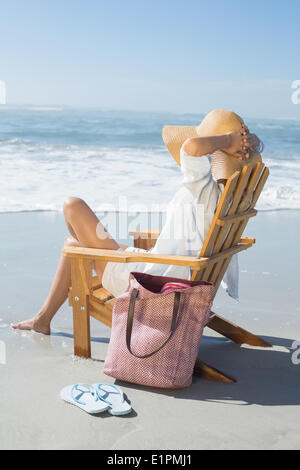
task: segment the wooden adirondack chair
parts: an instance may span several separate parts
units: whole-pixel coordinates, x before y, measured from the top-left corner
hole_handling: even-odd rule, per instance
[[[71,247],[63,248],[64,255],[71,258],[72,284],[69,295],[69,302],[73,309],[74,333],[74,354],[86,358],[91,356],[90,335],[90,316],[111,327],[114,299],[111,293],[101,286],[98,278],[92,275],[93,260],[111,261],[125,263],[136,261],[164,264],[191,266],[193,280],[204,280],[212,282],[217,290],[233,255],[252,247],[255,242],[255,238],[241,238],[249,219],[257,214],[255,206],[269,174],[269,170],[262,163],[258,163],[253,169],[246,165],[241,172],[236,172],[227,182],[199,258],[191,257],[164,255],[158,255],[121,251]],[[237,343],[263,347],[272,346],[262,339],[230,322],[212,311],[207,326]],[[195,366],[194,375],[208,379],[226,382],[236,381],[220,371],[197,359]],[[160,231],[136,231],[130,233],[134,238],[134,245],[141,248],[150,249],[155,243]]]

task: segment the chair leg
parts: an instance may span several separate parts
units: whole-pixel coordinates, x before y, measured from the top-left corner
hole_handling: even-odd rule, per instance
[[[73,310],[73,323],[74,345],[74,355],[86,358],[91,358],[90,326],[89,302],[88,300],[88,290],[85,285],[86,277],[85,271],[89,267],[84,264],[80,265],[80,260],[75,259],[71,261],[72,283],[72,288],[71,303]],[[90,272],[92,272],[90,263]]]
[[[82,302],[77,306],[73,306],[73,321],[74,343],[74,355],[85,358],[91,358],[91,350],[90,327],[90,319],[87,302]]]
[[[226,375],[220,371],[197,359],[195,364],[194,371],[193,375],[204,379],[211,380],[228,383],[234,383],[237,381],[236,380]]]
[[[210,328],[228,338],[238,344],[246,344],[259,347],[272,347],[272,345],[264,340],[246,330],[241,328],[222,317],[212,312],[211,313],[213,314],[206,326]]]

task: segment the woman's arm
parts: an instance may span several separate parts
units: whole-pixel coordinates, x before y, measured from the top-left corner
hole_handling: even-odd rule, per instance
[[[188,139],[184,144],[183,148],[186,153],[191,156],[200,157],[205,155],[214,153],[217,150],[223,149],[225,150],[230,147],[231,139],[230,134],[226,134],[222,135],[205,137],[196,137]]]
[[[191,156],[199,157],[213,153],[218,150],[223,150],[230,154],[234,155],[238,158],[243,158],[249,156],[249,150],[247,150],[253,146],[254,137],[257,138],[254,134],[250,134],[248,129],[244,125],[240,131],[231,132],[223,135],[204,137],[196,137],[188,139],[183,146],[184,151]]]

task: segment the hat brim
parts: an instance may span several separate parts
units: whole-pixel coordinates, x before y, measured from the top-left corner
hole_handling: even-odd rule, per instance
[[[180,165],[180,151],[182,146],[186,140],[190,138],[197,137],[198,135],[196,126],[182,126],[168,125],[163,127],[162,133],[162,137],[164,142],[170,153],[177,163]]]

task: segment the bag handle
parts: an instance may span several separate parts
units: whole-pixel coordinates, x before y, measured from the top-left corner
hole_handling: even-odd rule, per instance
[[[171,328],[169,336],[165,342],[156,350],[151,353],[141,356],[133,353],[131,349],[131,341],[132,331],[134,316],[135,303],[139,293],[138,289],[133,289],[131,294],[128,312],[127,322],[126,337],[126,341],[127,347],[130,353],[134,356],[141,359],[149,358],[159,351],[169,342],[176,330],[176,322],[179,309],[180,301],[180,296],[181,296],[180,292],[175,292],[174,305],[173,309],[172,318]]]

